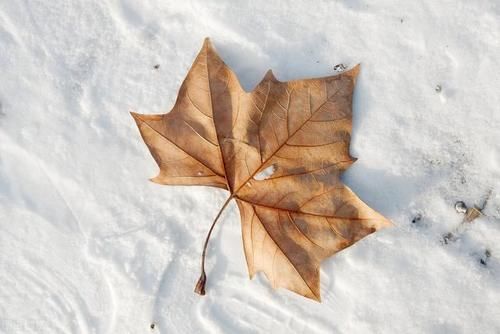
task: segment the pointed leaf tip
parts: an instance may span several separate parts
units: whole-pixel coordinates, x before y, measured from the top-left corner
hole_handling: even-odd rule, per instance
[[[202,49],[212,49],[213,47],[209,37],[205,37],[203,44]]]
[[[141,114],[131,111],[129,112],[132,117],[138,126],[139,126],[139,122],[141,122],[142,121],[141,116]]]
[[[227,67],[222,59],[213,45],[211,41],[207,36],[205,39],[202,47],[198,54],[199,55],[204,54],[211,59],[219,61],[223,63]]]
[[[358,63],[358,64],[341,74],[351,77],[354,81],[354,83],[357,79],[358,74],[359,76],[360,68],[360,63]]]
[[[273,69],[269,69],[266,73],[263,79],[263,80],[276,81],[277,81],[277,80],[272,70]]]

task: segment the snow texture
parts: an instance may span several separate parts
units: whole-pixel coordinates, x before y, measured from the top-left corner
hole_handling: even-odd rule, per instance
[[[324,1],[201,1],[134,1],[2,0],[0,10],[0,333],[447,333],[500,333],[500,0],[470,1]],[[333,74],[338,63],[350,67],[361,62],[361,72],[355,93],[352,155],[360,159],[342,177],[364,201],[393,221],[396,226],[368,237],[324,262],[321,271],[322,304],[281,289],[274,292],[262,274],[249,281],[242,246],[239,215],[233,202],[225,212],[207,251],[207,295],[203,298],[192,292],[199,273],[201,246],[210,223],[228,194],[215,188],[159,186],[148,181],[158,170],[128,112],[161,113],[170,110],[183,79],[205,36],[209,36],[223,59],[234,69],[246,90],[252,89],[270,67],[280,81]],[[460,230],[457,241],[442,245],[442,236],[457,227],[464,217],[453,209],[456,201],[478,206],[491,188],[491,195],[482,217]]]

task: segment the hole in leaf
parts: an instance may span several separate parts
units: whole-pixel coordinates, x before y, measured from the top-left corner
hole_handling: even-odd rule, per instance
[[[275,173],[276,169],[276,165],[274,164],[270,166],[269,166],[255,175],[254,178],[256,180],[263,180],[267,179],[273,175]]]

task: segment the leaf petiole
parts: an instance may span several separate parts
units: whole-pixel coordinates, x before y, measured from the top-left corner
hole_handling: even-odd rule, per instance
[[[226,207],[233,198],[235,196],[231,195],[224,203],[214,220],[208,232],[204,243],[202,255],[201,270],[201,274],[199,279],[196,284],[194,292],[201,295],[205,295],[206,274],[205,271],[205,263],[206,253],[208,242],[215,225]]]

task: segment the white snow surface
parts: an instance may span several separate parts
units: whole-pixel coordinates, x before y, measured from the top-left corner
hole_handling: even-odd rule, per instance
[[[0,333],[453,333],[500,333],[500,0],[470,1],[362,1],[266,1],[204,0],[149,1],[0,0]],[[349,67],[361,62],[361,71],[355,92],[352,155],[360,158],[342,178],[364,201],[393,221],[396,227],[373,234],[321,264],[321,304],[282,289],[273,290],[262,273],[250,281],[243,252],[238,209],[233,202],[224,214],[209,245],[207,263],[207,296],[201,297],[192,292],[199,273],[201,246],[211,222],[227,196],[225,191],[203,187],[161,186],[148,181],[158,170],[128,112],[163,113],[171,109],[180,85],[205,37],[209,36],[222,58],[234,69],[245,89],[251,90],[270,67],[280,81],[329,75],[340,62]],[[442,235],[455,229],[464,217],[453,209],[456,201],[479,205],[490,189],[492,193],[481,217],[465,227],[456,241],[443,246]]]

